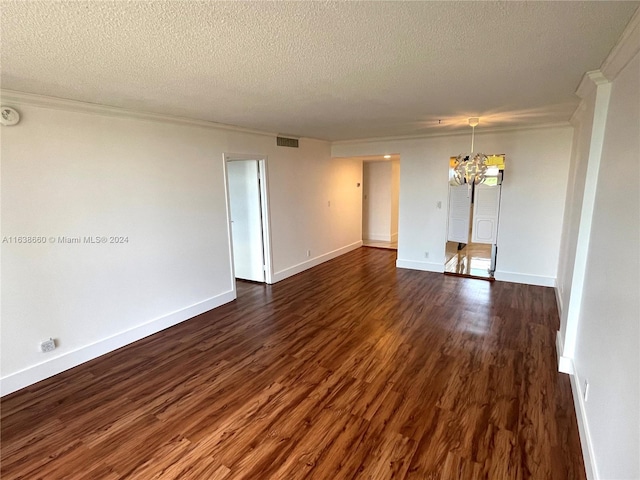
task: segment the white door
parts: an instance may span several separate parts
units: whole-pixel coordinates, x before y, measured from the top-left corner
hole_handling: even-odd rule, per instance
[[[227,161],[227,168],[231,217],[234,267],[236,278],[261,282],[265,282],[264,271],[264,255],[260,190],[259,177],[259,164],[257,160]]]
[[[497,244],[497,240],[498,220],[500,207],[501,189],[500,185],[493,186],[481,185],[475,186],[475,193],[472,232],[472,243]]]
[[[469,189],[467,185],[454,186],[450,184],[449,191],[449,212],[447,240],[460,243],[469,243],[469,234],[470,212],[471,201]]]

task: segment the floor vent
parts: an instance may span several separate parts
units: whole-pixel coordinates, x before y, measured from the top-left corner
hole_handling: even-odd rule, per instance
[[[277,138],[277,146],[299,148],[299,140],[294,138],[280,137],[279,135]]]

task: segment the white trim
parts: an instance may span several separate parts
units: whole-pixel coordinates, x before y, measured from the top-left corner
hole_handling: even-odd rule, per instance
[[[563,356],[559,356],[558,359],[558,372],[566,374],[573,375],[573,364],[572,359]]]
[[[560,331],[558,331],[556,338],[556,348],[558,359],[558,371],[569,375],[573,398],[583,455],[585,469],[588,480],[599,480],[595,461],[594,449],[589,431],[583,393],[580,383],[580,378],[576,371],[575,365],[572,358],[563,356],[563,346],[564,342]]]
[[[363,143],[384,142],[442,137],[468,135],[468,126],[466,130],[450,130],[419,134],[364,138],[332,141],[331,144],[336,146]],[[493,133],[528,130],[535,130],[549,128],[554,128],[567,127],[572,125],[567,121],[555,122],[534,125],[519,126],[489,127],[483,128],[482,132],[478,132],[477,135],[482,135],[486,133]],[[375,154],[369,155],[355,155],[355,157],[378,156]],[[339,156],[333,155],[335,158]],[[353,155],[348,157],[354,157]]]
[[[599,480],[599,476],[595,456],[595,452],[589,429],[583,393],[580,383],[580,377],[572,361],[571,360],[573,374],[570,376],[570,380],[576,415],[580,439],[582,448],[586,474],[588,480]]]
[[[260,191],[262,222],[262,234],[264,257],[264,279],[265,283],[270,284],[274,283],[273,278],[272,244],[271,233],[271,219],[269,199],[268,164],[268,156],[260,154],[223,153],[226,203],[228,231],[229,253],[232,260],[232,281],[235,289],[235,267],[233,264],[233,244],[231,222],[231,215],[229,195],[227,161],[257,160],[259,167]]]
[[[635,56],[640,50],[640,9],[637,9],[616,44],[602,64],[600,69],[606,78],[613,81],[617,76]]]
[[[570,123],[575,129],[582,121],[582,117],[586,111],[586,103],[583,99],[581,101],[576,109],[572,115],[570,119]]]
[[[590,71],[584,74],[578,87],[576,90],[576,94],[579,98],[583,99],[590,95],[598,86],[608,83],[609,81],[602,73],[600,70],[596,70]]]
[[[237,298],[237,289],[235,275],[235,268],[233,250],[233,244],[231,223],[230,202],[230,196],[228,183],[227,160],[227,155],[223,153],[223,172],[224,178],[225,200],[227,227],[227,235],[228,257],[230,262],[231,278],[231,288],[234,298]]]
[[[224,130],[276,137],[277,133],[262,131],[214,122],[164,114],[146,112],[111,106],[42,95],[3,89],[0,92],[0,97],[3,104],[9,104],[13,102],[21,104],[39,107],[95,114],[104,116],[132,118],[136,119],[203,127],[213,129]]]
[[[564,343],[564,354],[568,357],[573,358],[575,350],[580,312],[582,303],[583,291],[587,265],[592,223],[600,164],[602,155],[611,89],[611,82],[597,84],[593,122],[591,128],[591,135],[580,218],[574,263],[573,274],[571,280],[571,292],[566,310],[566,325]]]
[[[359,241],[340,248],[298,264],[280,271],[273,273],[273,283],[275,283],[314,267],[332,259],[347,253],[362,246],[362,241]]]
[[[416,270],[432,272],[439,273],[444,273],[444,264],[410,260],[398,259],[396,261],[396,268],[402,268]]]
[[[331,144],[331,141],[323,138],[309,137],[295,137],[299,139],[300,143],[300,147],[302,147],[302,144],[312,142],[324,144]],[[290,148],[288,147],[277,147],[280,148]]]
[[[375,234],[369,234],[365,235],[366,238],[362,240],[366,240],[377,241],[391,242],[392,238],[391,234],[377,234],[373,233]],[[397,235],[396,233],[396,237],[397,239]]]
[[[268,157],[264,156],[259,162],[261,187],[260,189],[262,213],[263,231],[263,241],[265,268],[265,281],[268,285],[273,283],[273,253],[272,246],[271,223],[270,196],[269,192]]]
[[[175,311],[168,314],[96,342],[59,355],[44,362],[0,378],[0,396],[6,395],[72,368],[142,339],[232,301],[236,298],[235,292],[228,291],[180,310]]]
[[[558,331],[556,337],[556,348],[558,360],[558,372],[564,373],[572,375],[574,372],[573,363],[573,359],[563,356],[563,340],[562,335],[560,331]]]
[[[561,294],[559,290],[559,287],[556,285],[554,289],[555,294],[558,313],[560,319],[562,319],[563,311],[563,303]]]
[[[541,275],[524,274],[497,270],[494,275],[495,280],[516,283],[549,287],[555,287],[556,281],[555,277],[539,276]]]

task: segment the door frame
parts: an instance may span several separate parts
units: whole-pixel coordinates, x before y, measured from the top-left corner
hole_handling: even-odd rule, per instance
[[[364,220],[365,208],[365,202],[367,202],[367,209],[369,214],[368,204],[371,192],[369,188],[368,178],[365,178],[365,172],[366,166],[376,163],[387,163],[391,165],[391,206],[393,207],[394,200],[393,198],[394,188],[393,181],[394,177],[393,170],[394,164],[397,164],[400,171],[398,174],[398,186],[397,191],[398,195],[396,213],[398,222],[396,234],[391,227],[390,230],[390,243],[396,243],[396,248],[390,247],[390,249],[396,250],[396,258],[398,250],[397,245],[399,241],[400,221],[400,203],[401,183],[400,179],[402,168],[401,158],[399,154],[379,154],[362,157],[343,157],[346,158],[361,159],[361,182],[357,185],[362,187],[360,202],[361,232],[360,236],[364,246],[370,246],[364,240],[385,242],[387,241],[379,238],[365,238]],[[393,219],[393,212],[390,219],[390,227],[393,226],[392,217]],[[383,158],[385,155],[392,156],[388,159]],[[365,200],[365,191],[368,196]]]
[[[235,269],[233,251],[233,244],[231,220],[231,213],[229,183],[227,163],[233,161],[258,161],[258,175],[261,207],[262,227],[262,238],[264,262],[264,276],[266,284],[273,284],[273,278],[271,227],[268,183],[267,156],[260,154],[251,154],[223,153],[223,163],[225,187],[229,252],[231,266],[232,284],[233,291],[236,292],[235,281]]]
[[[491,255],[490,277],[486,278],[486,280],[494,281],[497,261],[497,251],[498,247],[502,192],[502,183],[499,183],[500,193],[498,200],[498,212],[496,226],[496,243],[492,244]],[[447,198],[447,202],[446,225],[444,239],[445,252],[444,253],[444,261],[442,265],[443,270],[442,270],[445,275],[454,275],[471,278],[480,278],[484,280],[484,277],[476,277],[472,275],[463,274],[461,275],[451,273],[446,271],[447,260],[446,247],[449,241],[448,231],[449,233],[449,219],[451,204],[450,199],[451,187],[455,185],[451,185],[451,179],[449,179]],[[476,190],[474,185],[471,192],[471,202],[474,206],[474,214],[475,212],[475,200]],[[469,227],[469,241],[472,241],[472,223]],[[472,220],[474,216],[472,212]],[[466,182],[464,185],[467,186]]]

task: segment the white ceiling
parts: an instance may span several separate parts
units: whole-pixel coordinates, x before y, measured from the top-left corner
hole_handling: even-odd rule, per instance
[[[169,114],[275,132],[333,140],[428,133],[466,125],[468,116],[481,116],[481,126],[524,125],[568,120],[578,102],[574,92],[584,72],[599,68],[640,2],[397,2],[263,2],[92,1],[54,2],[2,0],[1,38],[2,88],[152,112]]]

